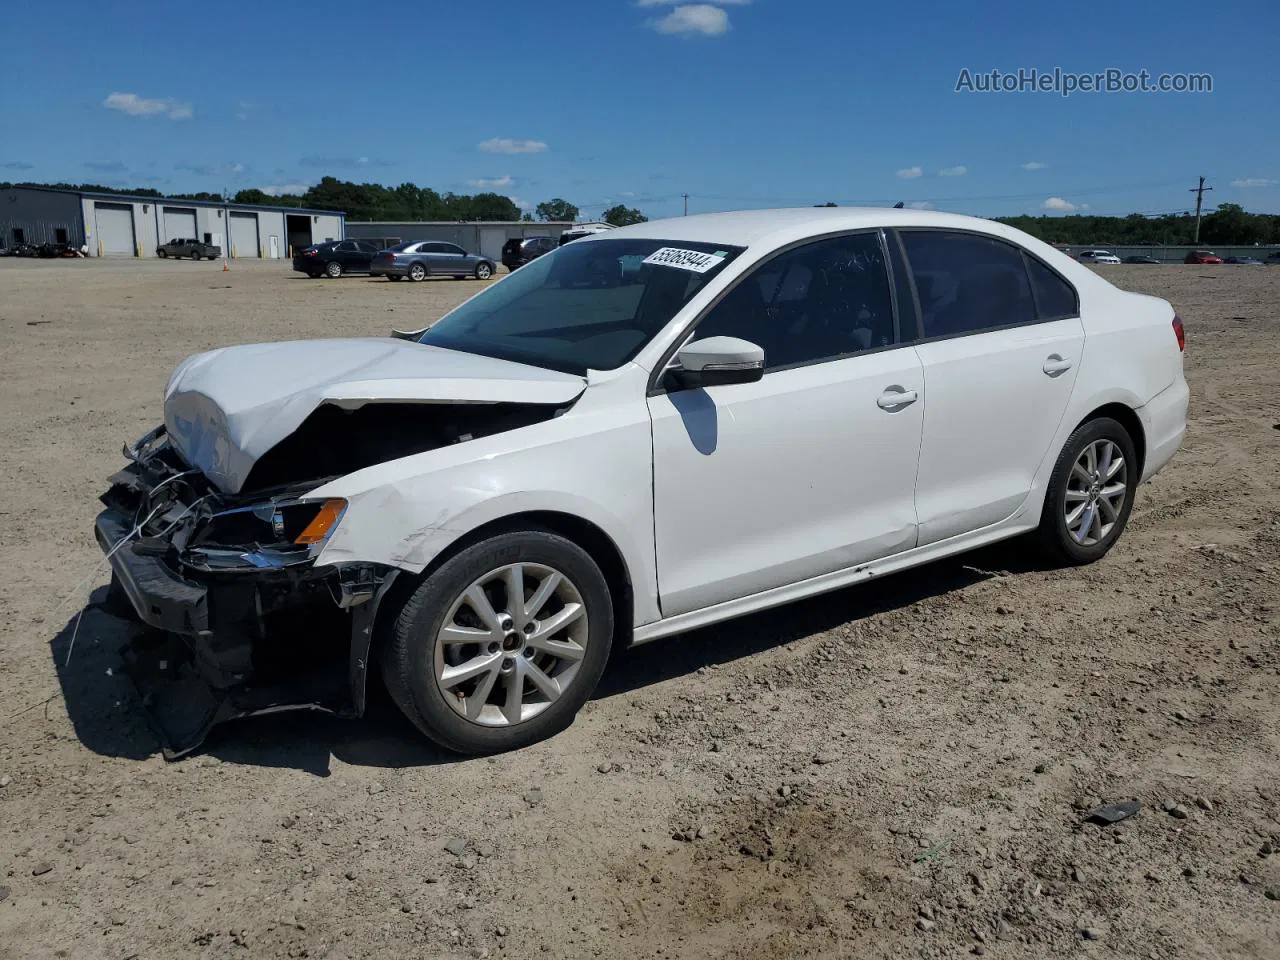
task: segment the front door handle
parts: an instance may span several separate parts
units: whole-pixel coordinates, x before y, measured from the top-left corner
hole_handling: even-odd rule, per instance
[[[1072,362],[1055,353],[1050,355],[1045,361],[1042,367],[1043,372],[1050,377],[1056,377],[1069,370],[1072,366]]]
[[[906,407],[918,400],[918,393],[914,390],[903,390],[899,388],[891,388],[883,392],[877,400],[877,405],[882,409],[892,412]]]

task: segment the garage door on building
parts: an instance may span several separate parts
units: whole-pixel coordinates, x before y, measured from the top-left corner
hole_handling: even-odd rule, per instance
[[[507,237],[507,230],[501,227],[495,228],[484,227],[480,231],[480,255],[496,261],[501,258],[502,249]]]
[[[136,256],[135,238],[132,206],[128,204],[117,204],[94,202],[96,241],[102,256]]]
[[[256,258],[260,256],[258,232],[258,219],[256,214],[250,213],[238,213],[232,212],[229,217],[230,223],[231,256],[238,258]]]
[[[189,238],[198,239],[196,231],[196,210],[189,208],[164,207],[163,216],[165,240],[185,239]]]

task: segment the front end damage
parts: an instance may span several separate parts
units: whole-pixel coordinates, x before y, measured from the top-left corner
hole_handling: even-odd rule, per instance
[[[315,566],[315,558],[346,509],[343,500],[306,500],[305,493],[317,484],[285,485],[234,495],[222,492],[176,454],[161,427],[124,451],[130,463],[112,478],[95,525],[96,536],[112,567],[111,604],[153,629],[140,631],[125,653],[126,665],[169,760],[196,750],[214,725],[234,718],[294,708],[314,708],[349,717],[362,715],[373,624],[378,606],[396,575],[394,568],[364,563]]]

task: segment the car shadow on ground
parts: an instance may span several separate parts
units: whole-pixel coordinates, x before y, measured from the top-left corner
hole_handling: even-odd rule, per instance
[[[1036,568],[1021,548],[999,544],[977,552],[639,646],[615,651],[593,699],[607,699],[696,671],[700,667],[727,663],[885,611],[909,606],[923,599],[955,591],[1002,573],[1016,574]],[[359,721],[344,720],[320,711],[300,710],[239,719],[216,726],[192,757],[213,756],[226,763],[295,769],[321,777],[330,775],[332,758],[357,766],[392,768],[443,765],[468,759],[433,746],[413,728],[389,700],[379,681],[372,681],[366,715]],[[106,590],[102,587],[79,614],[71,616],[49,645],[69,719],[81,744],[99,755],[143,761],[161,753],[159,740],[150,727],[137,690],[124,671],[121,651],[140,628],[107,613],[101,606]]]

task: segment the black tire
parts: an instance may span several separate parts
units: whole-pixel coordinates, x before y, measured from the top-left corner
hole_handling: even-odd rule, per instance
[[[159,249],[157,252],[159,258],[164,259],[168,256],[167,252],[163,249]]]
[[[197,251],[193,250],[191,253],[191,258],[195,261],[199,261],[203,258],[201,253]]]
[[[425,265],[419,262],[415,262],[410,265],[407,276],[410,281],[415,282],[420,282],[426,279],[428,271]]]
[[[1053,468],[1039,526],[1035,536],[1042,551],[1050,561],[1062,565],[1081,565],[1098,561],[1112,548],[1123,532],[1132,509],[1139,478],[1139,467],[1133,440],[1124,426],[1112,418],[1100,417],[1083,424],[1075,430],[1064,445]],[[1093,543],[1085,544],[1078,541],[1068,528],[1066,508],[1068,489],[1076,463],[1090,445],[1099,441],[1110,441],[1123,452],[1125,496],[1110,529]]]
[[[475,269],[474,275],[476,279],[483,280],[489,280],[493,275],[494,269],[492,264],[482,261]]]
[[[325,264],[324,272],[325,276],[332,279],[336,279],[342,277],[343,269],[342,264],[336,261],[331,261]]]
[[[460,551],[429,575],[390,617],[388,640],[381,659],[382,675],[392,698],[417,729],[442,747],[461,754],[482,755],[518,749],[554,735],[567,728],[595,688],[608,660],[614,629],[612,600],[607,582],[594,560],[576,544],[547,530],[531,529],[497,535]],[[440,629],[455,600],[479,578],[489,572],[516,562],[544,564],[562,572],[578,589],[588,617],[586,651],[570,687],[532,719],[508,726],[485,726],[467,719],[448,705],[435,677],[435,647]]]
[[[213,261],[216,259],[216,255],[208,255],[206,259]]]
[[[394,275],[388,274],[385,278],[390,281],[398,281],[402,278],[398,275]]]

